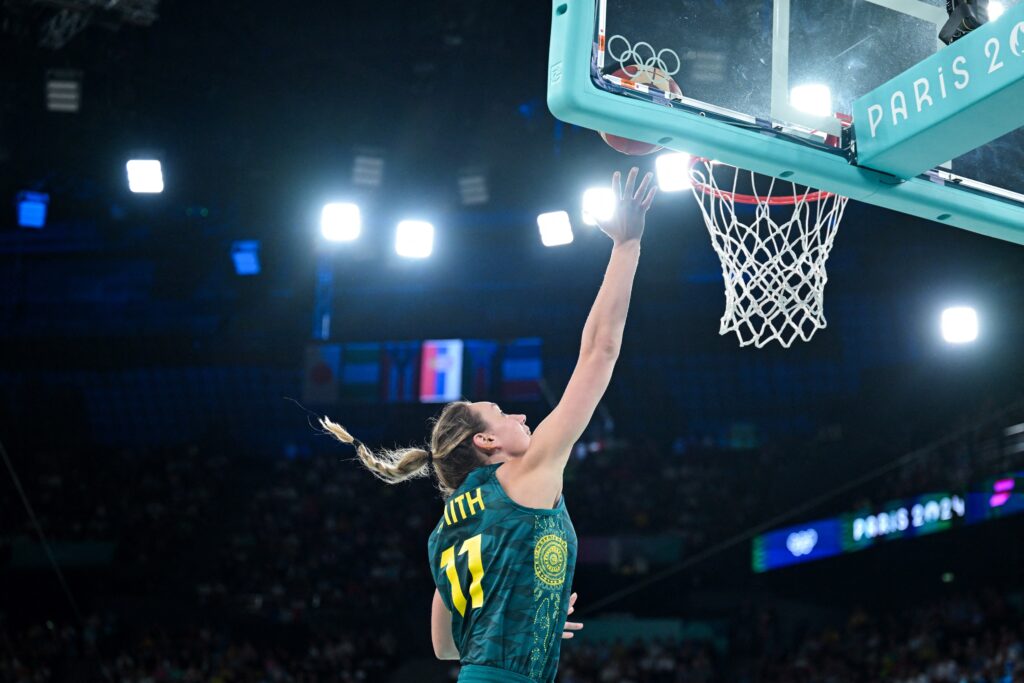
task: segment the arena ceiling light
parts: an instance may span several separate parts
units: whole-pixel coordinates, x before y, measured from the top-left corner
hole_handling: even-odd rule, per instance
[[[945,341],[952,344],[962,344],[975,341],[978,336],[978,320],[976,310],[970,307],[949,307],[942,312],[941,319],[942,334]]]
[[[655,161],[657,178],[659,190],[667,192],[675,192],[691,188],[692,183],[690,174],[691,158],[690,154],[679,152],[660,154]]]
[[[231,254],[237,275],[242,276],[257,275],[261,272],[259,256],[260,240],[242,240],[232,243]]]
[[[355,186],[374,188],[380,187],[382,183],[385,163],[382,153],[371,150],[363,150],[356,155],[353,161],[352,174],[352,181]]]
[[[160,160],[148,159],[134,159],[127,162],[126,166],[130,190],[134,193],[162,193],[164,186],[161,164]]]
[[[431,256],[434,238],[434,226],[430,222],[419,220],[402,220],[397,227],[395,248],[398,255],[408,258],[426,258]]]
[[[596,187],[588,189],[583,193],[582,204],[582,220],[587,225],[595,226],[600,222],[609,220],[614,216],[616,205],[616,198],[613,189],[609,187]]]
[[[328,203],[323,208],[321,214],[321,234],[326,240],[334,242],[348,242],[356,240],[361,233],[361,215],[359,207],[353,203]]]
[[[569,244],[573,241],[573,237],[569,215],[564,210],[539,214],[537,220],[543,246],[551,247]]]
[[[832,116],[834,113],[831,90],[826,84],[804,84],[792,88],[790,94],[790,103],[794,108],[807,113],[820,116]]]
[[[47,71],[46,78],[46,105],[48,111],[63,113],[75,113],[79,111],[81,99],[82,75],[80,71],[64,69],[52,69]]]
[[[49,196],[45,193],[29,191],[19,192],[17,199],[18,213],[18,225],[22,227],[39,229],[45,227]]]
[[[489,201],[489,193],[486,174],[482,170],[474,169],[465,169],[459,173],[457,181],[461,201],[464,206],[471,206],[485,204]]]

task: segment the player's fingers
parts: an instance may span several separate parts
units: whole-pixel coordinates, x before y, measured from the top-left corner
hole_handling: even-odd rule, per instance
[[[583,627],[583,623],[579,622],[571,622],[567,621],[565,624],[564,631],[572,631],[581,630]]]
[[[633,196],[636,178],[639,168],[634,166],[630,170],[626,181],[624,198],[631,197]]]
[[[656,185],[651,187],[651,188],[642,204],[644,210],[649,209],[657,192],[658,188]]]
[[[567,632],[563,632],[562,639],[571,639],[575,636],[573,635],[575,634]]]
[[[577,593],[573,592],[570,597],[570,606],[574,605],[575,602],[577,598]]]
[[[653,175],[648,171],[643,178],[633,198],[634,200],[638,200],[643,197]]]
[[[621,200],[622,196],[621,185],[621,173],[617,171],[613,173],[612,183],[612,187],[614,194],[617,199]]]

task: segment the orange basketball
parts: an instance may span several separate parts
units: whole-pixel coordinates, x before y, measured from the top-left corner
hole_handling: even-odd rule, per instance
[[[670,92],[681,96],[682,92],[677,83],[667,74],[657,68],[638,65],[619,69],[612,74],[622,80],[622,87],[633,88],[638,84],[648,85],[664,92]],[[660,145],[639,141],[603,132],[599,132],[602,139],[615,150],[628,155],[644,155],[653,153],[664,149]]]
[[[636,156],[645,155],[653,153],[663,149],[660,145],[653,144],[634,140],[602,132],[598,133],[606,143],[615,150],[624,154]]]

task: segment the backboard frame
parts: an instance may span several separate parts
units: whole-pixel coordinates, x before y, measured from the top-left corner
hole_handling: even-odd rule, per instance
[[[814,143],[800,144],[793,135],[767,121],[755,120],[681,98],[679,102],[658,102],[656,97],[631,98],[599,88],[593,81],[595,47],[594,32],[602,0],[554,0],[548,70],[548,106],[556,117],[568,123],[660,145],[676,151],[695,153],[735,166],[837,194],[1017,244],[1024,244],[1024,201],[1012,193],[1002,196],[981,183],[974,183],[938,169],[904,181],[891,175],[854,165],[849,154]],[[921,5],[913,0],[868,0],[873,3],[901,11]],[[787,6],[789,0],[776,0],[776,11]],[[832,122],[830,130],[838,130],[838,122]]]

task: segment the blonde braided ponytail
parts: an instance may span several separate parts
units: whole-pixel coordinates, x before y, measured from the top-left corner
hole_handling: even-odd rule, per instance
[[[431,448],[384,449],[375,453],[338,424],[325,417],[319,421],[324,430],[342,443],[353,445],[362,464],[378,478],[390,484],[394,484],[411,479],[429,476],[432,469],[437,473],[438,487],[446,499],[461,485],[470,472],[487,463],[487,456],[474,446],[472,438],[474,434],[488,431],[488,426],[470,407],[467,401],[457,401],[445,405],[440,414],[432,419]]]
[[[323,428],[341,442],[354,445],[359,459],[368,470],[381,480],[393,484],[410,479],[429,476],[430,453],[422,448],[411,448],[394,450],[384,449],[379,453],[375,453],[341,426],[325,417],[319,421]]]

